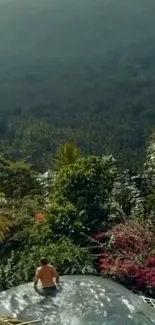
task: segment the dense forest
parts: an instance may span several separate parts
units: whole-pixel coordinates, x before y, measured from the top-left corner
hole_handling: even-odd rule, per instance
[[[116,1],[96,0],[65,1],[59,0],[28,0],[22,1],[16,0],[0,1],[0,37],[1,41],[0,54],[0,148],[7,159],[13,159],[22,158],[33,164],[40,171],[46,171],[50,166],[52,157],[59,144],[68,142],[78,144],[86,153],[95,154],[113,154],[124,168],[129,167],[139,168],[143,162],[146,141],[154,128],[155,118],[155,81],[154,77],[155,71],[154,55],[155,51],[155,23],[154,19],[155,7],[153,0]]]
[[[62,0],[0,0],[0,153],[0,271],[0,290],[32,280],[36,265],[42,255],[48,256],[50,262],[55,264],[60,274],[100,274],[110,277],[134,291],[152,297],[155,290],[155,224],[154,220],[155,204],[155,65],[154,57],[155,51],[155,7],[154,0],[110,0]]]

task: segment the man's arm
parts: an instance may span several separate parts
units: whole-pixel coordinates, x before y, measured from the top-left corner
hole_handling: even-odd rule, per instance
[[[53,265],[53,277],[56,278],[56,283],[59,284],[59,275],[55,267]]]
[[[39,280],[40,275],[39,277],[40,273],[39,275],[40,272],[39,271],[41,270],[37,269],[35,274],[34,283],[34,288],[36,288]]]

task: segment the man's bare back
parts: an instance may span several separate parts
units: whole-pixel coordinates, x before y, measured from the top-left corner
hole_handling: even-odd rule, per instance
[[[42,265],[38,268],[37,268],[34,281],[34,288],[36,289],[38,282],[40,281],[42,285],[43,289],[43,290],[54,289],[56,288],[56,284],[60,283],[59,282],[59,276],[54,266],[48,264],[47,260],[46,258],[42,258],[40,264]]]

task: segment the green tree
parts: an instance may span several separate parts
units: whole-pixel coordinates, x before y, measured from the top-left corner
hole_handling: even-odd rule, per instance
[[[150,187],[155,188],[155,134],[154,132],[150,138],[147,148],[146,153],[146,159],[144,165],[144,176],[145,176]]]
[[[111,223],[122,217],[117,209],[117,204],[111,200],[114,182],[117,174],[117,169],[113,157],[109,156],[98,157],[94,156],[88,156],[90,157],[80,159],[75,163],[62,168],[58,174],[55,181],[54,191],[52,195],[50,209],[52,214],[58,214],[57,223],[60,219],[61,227],[64,222],[64,215],[66,219],[65,224],[67,224],[68,233],[71,233],[70,228],[79,226],[79,230],[89,233],[95,232],[107,227]],[[61,206],[59,213],[53,212],[53,202],[57,202],[57,204]],[[65,212],[66,206],[70,209]]]
[[[53,160],[53,168],[55,171],[59,171],[62,167],[64,167],[68,165],[74,164],[82,155],[81,149],[76,146],[72,144],[62,144],[58,149]]]
[[[12,226],[12,222],[7,218],[0,214],[0,241],[3,241],[6,237],[6,236],[10,230],[11,226]]]
[[[41,188],[39,183],[36,178],[37,174],[32,170],[31,166],[23,161],[14,162],[10,161],[7,160],[2,157],[0,157],[0,191],[4,193],[6,197],[22,198],[23,196],[37,193],[41,192]]]
[[[139,220],[148,219],[154,220],[155,204],[155,133],[151,137],[146,150],[146,158],[142,170],[138,173],[132,172],[130,168],[130,170],[120,171],[120,174],[114,187],[114,195],[116,199],[119,203],[123,210],[126,216],[131,218],[134,217],[138,218]]]
[[[8,203],[4,194],[5,193],[0,193],[0,242],[3,242],[6,237],[8,234],[10,230],[13,225],[13,224],[10,218],[11,217],[10,210],[8,206]]]

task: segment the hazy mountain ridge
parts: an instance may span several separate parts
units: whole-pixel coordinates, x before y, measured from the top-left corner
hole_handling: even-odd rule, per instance
[[[155,0],[134,0],[130,1],[124,0],[78,0],[14,0],[5,2],[0,1],[0,37],[1,41],[0,54],[0,66],[1,70],[0,79],[0,108],[8,118],[13,115],[23,118],[30,116],[37,118],[46,117],[55,127],[62,128],[87,129],[88,132],[92,130],[102,132],[106,140],[112,134],[121,147],[131,147],[142,146],[144,140],[155,124],[155,115],[154,111],[155,101],[155,65],[154,61],[155,49]]]
[[[151,35],[154,35],[154,23],[155,6],[153,0],[137,1],[118,0],[116,1],[104,1],[98,0],[92,1],[58,0],[59,1],[49,0],[40,1],[32,0],[15,0],[5,5],[1,5],[0,16],[0,22],[1,52],[0,57],[5,53],[8,57],[12,55],[21,59],[28,59],[30,55],[32,60],[43,57],[44,58],[52,56],[90,56],[100,54],[104,55],[110,50],[115,49],[125,44],[129,44],[146,38]]]

